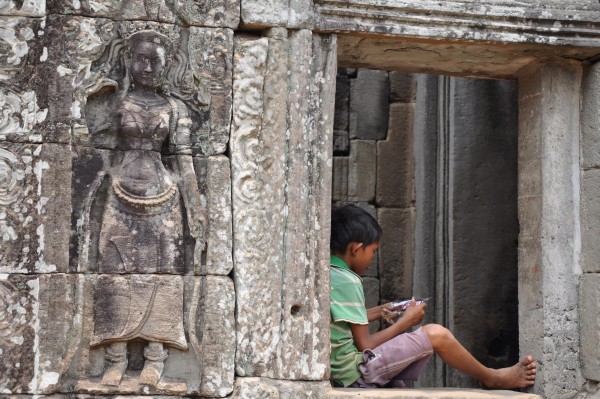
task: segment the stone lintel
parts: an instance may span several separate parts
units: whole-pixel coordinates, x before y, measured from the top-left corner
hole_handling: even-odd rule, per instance
[[[600,43],[598,28],[600,16],[600,8],[598,4],[590,5],[582,0],[558,2],[545,1],[541,5],[539,1],[529,2],[498,2],[491,0],[476,2],[439,1],[429,0],[422,1],[400,0],[385,2],[374,0],[354,0],[342,2],[338,0],[317,0],[315,6],[317,12],[315,28],[324,31],[345,31],[366,34],[389,35],[400,37],[435,38],[512,43],[526,43],[597,47]]]
[[[380,35],[353,32],[338,35],[338,67],[355,68],[376,68],[391,71],[462,76],[467,77],[481,77],[507,79],[515,79],[522,68],[535,61],[558,57],[579,60],[589,59],[600,54],[600,46],[558,46],[546,43],[518,42],[500,42],[488,39],[468,40],[439,36],[435,38],[423,38],[407,35]]]

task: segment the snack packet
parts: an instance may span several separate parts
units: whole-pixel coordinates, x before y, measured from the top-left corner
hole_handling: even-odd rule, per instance
[[[432,298],[420,298],[416,299],[414,298],[399,301],[391,302],[391,308],[389,311],[385,311],[383,318],[387,323],[393,324],[404,312],[408,307],[413,300],[415,301],[417,305],[427,301]]]

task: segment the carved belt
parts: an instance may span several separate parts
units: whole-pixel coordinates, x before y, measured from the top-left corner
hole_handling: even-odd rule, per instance
[[[174,197],[177,192],[177,186],[172,183],[166,191],[155,196],[138,196],[130,193],[123,189],[119,179],[114,179],[112,185],[115,194],[122,203],[138,208],[148,208],[157,207],[165,204]]]

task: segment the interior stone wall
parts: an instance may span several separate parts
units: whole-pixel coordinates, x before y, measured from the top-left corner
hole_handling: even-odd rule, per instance
[[[334,126],[334,155],[333,204],[352,202],[369,211],[380,223],[384,232],[378,256],[363,277],[367,307],[417,295],[431,298],[427,321],[447,324],[476,357],[491,367],[507,367],[518,360],[517,287],[517,102],[515,82],[441,77],[361,69],[338,69]],[[428,370],[421,386],[478,386],[467,375],[448,369],[436,376],[436,364]],[[433,189],[426,196],[428,201],[442,195],[441,187],[446,187],[446,196],[431,210],[421,196],[416,206],[416,195],[432,185]],[[414,122],[427,117],[439,120],[426,130],[420,125],[418,133],[414,131]],[[424,254],[438,254],[447,248],[447,258],[424,263]],[[435,234],[447,226],[446,234],[434,242],[424,239]],[[434,171],[424,177],[416,173],[427,163]],[[426,137],[434,138],[426,148],[414,143],[417,134],[421,143]],[[448,175],[445,182],[440,169],[446,162]],[[380,322],[371,322],[372,331],[380,328]],[[431,89],[427,84],[426,79],[436,82]],[[446,157],[440,157],[444,145],[447,149]],[[448,212],[444,215],[438,206],[443,206]],[[445,135],[448,142],[438,138]],[[421,256],[417,262],[415,251]],[[432,154],[433,160],[424,159]]]
[[[366,210],[381,224],[383,234],[378,253],[364,275],[363,281],[367,308],[383,303],[407,298],[412,295],[413,246],[412,232],[414,228],[414,160],[412,148],[414,102],[416,90],[414,74],[364,69],[339,69],[336,84],[336,104],[334,124],[334,148],[332,200],[334,205],[354,203]],[[370,327],[374,332],[380,328],[380,321],[373,321]]]

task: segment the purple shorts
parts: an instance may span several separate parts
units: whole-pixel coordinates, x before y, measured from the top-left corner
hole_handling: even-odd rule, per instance
[[[433,354],[433,348],[424,330],[420,328],[413,332],[401,334],[371,350],[367,349],[363,353],[365,361],[357,367],[363,376],[349,387],[371,388],[380,387],[404,387],[403,380],[416,380]]]

